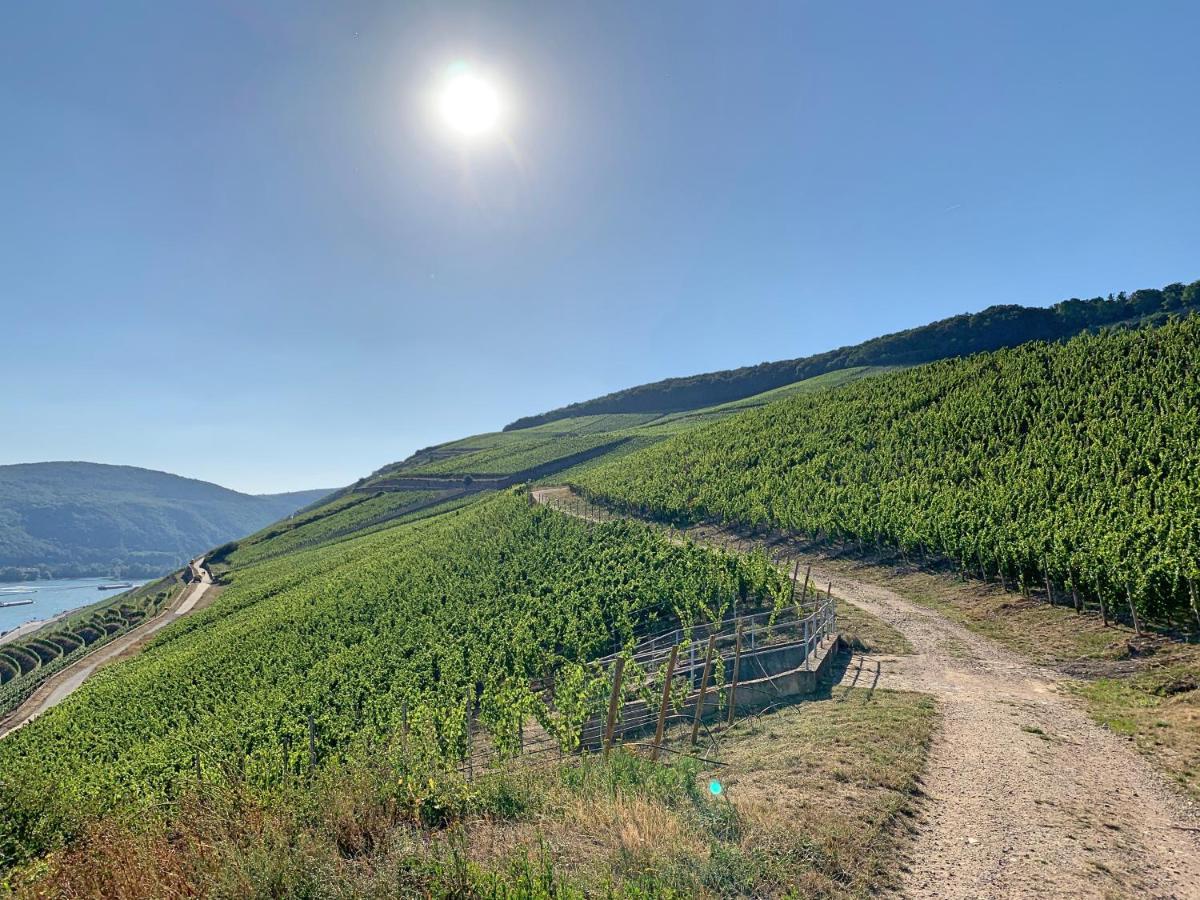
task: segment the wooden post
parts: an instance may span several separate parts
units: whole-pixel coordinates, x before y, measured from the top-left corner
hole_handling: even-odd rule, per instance
[[[662,696],[656,730],[655,740],[651,758],[656,761],[658,757],[659,749],[663,741],[665,728],[665,723],[669,708],[671,685],[678,652],[678,644],[672,646],[670,657],[666,665]]]
[[[792,575],[791,591],[790,594],[789,605],[794,603],[796,583],[798,575],[799,560],[797,557]]]
[[[407,762],[409,746],[408,704],[407,696],[402,700],[401,711],[401,728],[402,750],[404,756]]]
[[[1196,586],[1194,578],[1188,578],[1190,601],[1192,610],[1197,622],[1198,627],[1200,627],[1200,606],[1198,606],[1197,593]]]
[[[810,582],[811,568],[811,563],[806,568],[806,574],[803,586],[801,601],[802,606],[806,602],[807,590]]]
[[[1140,621],[1137,615],[1136,608],[1132,599],[1131,591],[1127,584],[1127,598],[1129,607],[1135,630],[1135,635],[1140,636],[1141,634],[1141,630]]]
[[[977,548],[977,556],[981,579],[987,584],[989,581],[982,557],[982,551]]]
[[[693,746],[698,742],[698,731],[703,713],[706,692],[712,664],[712,659],[716,637],[715,633],[711,633],[707,645],[704,668],[695,710],[691,741]]]
[[[472,687],[468,687],[466,691],[466,717],[465,721],[466,737],[466,758],[467,780],[473,780],[473,738],[474,700]]]
[[[1049,558],[1043,557],[1044,578],[1048,601],[1051,605],[1055,605],[1054,597],[1050,577],[1048,559]]]
[[[620,695],[622,677],[625,660],[621,655],[614,660],[612,676],[613,677],[604,735],[604,753],[607,755],[611,749]]]
[[[729,706],[727,720],[727,725],[731,726],[735,723],[736,703],[736,692],[740,671],[740,660],[742,648],[742,623],[739,619],[736,626],[735,653],[732,675],[729,693]]]
[[[1070,574],[1069,581],[1073,604],[1076,612],[1081,614],[1083,611],[1083,606],[1073,570]]]
[[[1095,579],[1095,586],[1101,609],[1104,627],[1109,626],[1109,617],[1108,610],[1101,587],[1099,576],[1097,575]]]
[[[311,774],[315,768],[316,762],[316,740],[315,723],[313,713],[309,712],[307,721],[308,731],[309,769]]]

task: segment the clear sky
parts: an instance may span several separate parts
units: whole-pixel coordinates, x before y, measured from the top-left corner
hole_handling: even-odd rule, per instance
[[[658,378],[808,354],[998,302],[1037,304],[1200,278],[1199,5],[1192,2],[763,2],[543,3],[41,0],[0,6],[0,463],[76,458],[160,468],[254,492],[338,486],[428,444],[499,427],[516,417]],[[501,134],[468,142],[452,138],[430,110],[428,96],[452,62],[465,60],[502,87]]]

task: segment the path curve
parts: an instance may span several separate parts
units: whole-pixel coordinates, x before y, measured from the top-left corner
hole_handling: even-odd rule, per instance
[[[204,556],[189,563],[193,579],[175,604],[154,618],[134,628],[95,651],[86,655],[47,679],[19,706],[0,721],[0,739],[17,730],[60,703],[76,690],[99,668],[127,652],[137,644],[195,609],[213,583],[211,574],[204,564]]]
[[[832,584],[835,596],[881,619],[904,635],[918,652],[905,656],[873,656],[882,666],[881,687],[927,692],[938,700],[941,722],[930,751],[923,782],[924,797],[902,879],[902,894],[915,898],[1100,897],[1200,898],[1200,816],[1196,808],[1123,739],[1090,721],[1078,702],[1064,691],[1065,676],[1031,664],[997,644],[883,587],[822,569],[820,559],[813,559],[813,579],[820,585]],[[538,489],[533,496],[540,503],[564,496],[553,489]],[[746,543],[725,533],[718,543]]]

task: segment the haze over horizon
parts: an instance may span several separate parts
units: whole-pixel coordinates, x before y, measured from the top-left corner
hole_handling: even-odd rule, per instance
[[[1020,2],[997,7],[917,3],[863,13],[846,5],[784,4],[745,9],[680,3],[640,7],[565,5],[544,9],[428,4],[226,3],[160,6],[121,2],[89,9],[51,2],[0,10],[0,92],[9,126],[0,157],[8,177],[0,249],[4,334],[0,412],[8,427],[0,464],[75,459],[165,470],[254,494],[343,485],[422,446],[499,427],[516,418],[655,379],[805,355],[998,303],[1035,305],[1197,279],[1200,124],[1190,114],[1200,83],[1192,49],[1200,12],[1186,2],[1124,8]],[[504,106],[492,138],[455,139],[438,126],[427,101],[450,66],[465,61],[496,80]]]

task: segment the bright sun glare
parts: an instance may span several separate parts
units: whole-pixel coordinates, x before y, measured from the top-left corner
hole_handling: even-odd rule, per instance
[[[455,131],[464,136],[472,137],[484,134],[494,129],[501,113],[500,97],[493,85],[465,68],[460,67],[450,73],[441,90],[439,106],[444,121]]]

